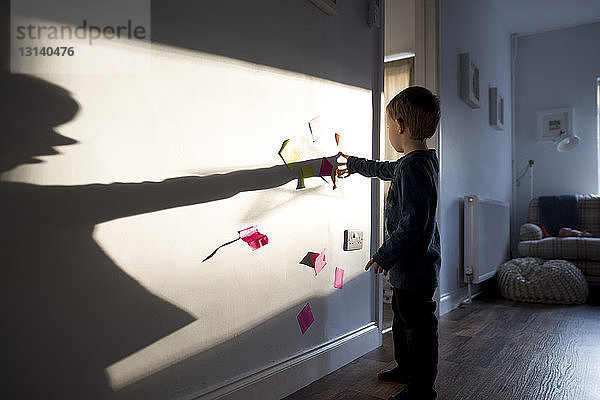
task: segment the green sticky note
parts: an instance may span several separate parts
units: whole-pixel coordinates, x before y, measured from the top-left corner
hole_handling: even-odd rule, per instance
[[[305,178],[311,177],[315,176],[314,169],[315,168],[311,165],[307,166],[303,166],[301,167],[302,177]]]

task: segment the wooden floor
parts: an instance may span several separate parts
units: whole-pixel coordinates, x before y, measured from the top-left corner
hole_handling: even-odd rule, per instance
[[[436,384],[439,400],[467,400],[472,399],[497,400],[593,400],[600,399],[600,307],[597,292],[588,304],[576,306],[553,306],[517,303],[499,299],[494,295],[475,300],[472,304],[445,314],[440,320],[440,359]],[[286,400],[308,399],[331,400],[369,400],[386,399],[404,387],[399,384],[378,382],[376,375],[378,370],[395,366],[391,337],[390,333],[384,335],[382,347],[373,351],[291,395]]]

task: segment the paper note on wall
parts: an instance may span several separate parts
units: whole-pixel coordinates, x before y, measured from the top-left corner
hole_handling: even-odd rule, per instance
[[[331,176],[333,169],[333,165],[327,160],[328,159],[324,157],[323,156],[319,174],[321,177],[326,176]]]
[[[315,176],[314,169],[315,168],[311,165],[306,165],[308,166],[302,166],[301,169],[302,176],[303,178],[307,178]]]
[[[301,175],[298,179],[298,183],[296,188],[297,190],[302,189],[306,188],[305,187],[304,179],[307,178],[315,176],[314,169],[315,168],[311,165],[307,165],[309,166],[302,166],[301,169]]]
[[[299,313],[297,317],[300,328],[302,332],[303,335],[306,331],[314,321],[314,317],[311,310],[309,303],[307,303],[300,313]]]
[[[323,251],[319,254],[315,260],[315,271],[317,275],[321,272],[326,265],[327,264],[325,254],[325,249],[323,249]]]
[[[290,143],[290,139],[286,139],[282,144],[281,148],[278,154],[282,159],[287,167],[291,170],[293,169],[295,163],[299,158],[299,154],[296,148]]]
[[[241,239],[249,245],[253,251],[269,243],[269,240],[267,236],[259,232],[256,226],[253,226],[242,230],[238,232]]]
[[[317,141],[321,135],[321,121],[320,116],[318,116],[309,121],[309,128],[312,137],[313,143]]]
[[[299,263],[310,267],[314,269],[315,267],[315,262],[317,258],[319,255],[319,253],[312,252],[308,252]]]
[[[335,273],[334,286],[335,288],[342,289],[343,287],[343,282],[344,270],[338,267],[336,267]]]
[[[327,264],[325,254],[325,249],[320,253],[308,252],[300,262],[300,264],[306,265],[315,269],[316,276]]]
[[[256,250],[261,247],[269,243],[269,240],[267,236],[259,232],[257,226],[251,226],[251,227],[238,231],[238,238],[223,244],[216,248],[210,255],[206,257],[203,261],[204,262],[213,257],[220,248],[224,247],[233,243],[241,239],[245,242],[250,246],[252,250]]]

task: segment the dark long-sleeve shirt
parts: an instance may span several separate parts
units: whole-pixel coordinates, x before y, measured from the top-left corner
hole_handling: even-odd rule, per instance
[[[385,203],[385,239],[382,245],[373,255],[373,259],[382,267],[390,272],[390,282],[394,288],[415,291],[431,291],[437,288],[440,265],[440,242],[436,219],[436,211],[438,196],[438,183],[439,165],[435,150],[416,150],[393,162],[368,160],[351,156],[348,159],[348,169],[351,174],[355,172],[367,177],[378,177],[391,183]]]

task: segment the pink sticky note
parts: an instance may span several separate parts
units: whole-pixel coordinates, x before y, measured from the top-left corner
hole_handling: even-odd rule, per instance
[[[307,303],[300,313],[299,313],[297,317],[302,334],[304,334],[306,331],[314,321],[314,317],[311,310],[310,305]]]
[[[253,251],[269,243],[269,240],[267,236],[259,232],[256,226],[253,226],[239,231],[240,238],[250,246]]]
[[[338,267],[336,267],[335,274],[334,288],[342,289],[343,287],[343,280],[344,270]]]
[[[315,260],[315,271],[317,275],[326,265],[327,264],[325,256],[325,248],[318,256]]]
[[[333,165],[326,159],[328,158],[323,157],[321,166],[319,174],[321,176],[331,176],[332,171],[333,169]]]

